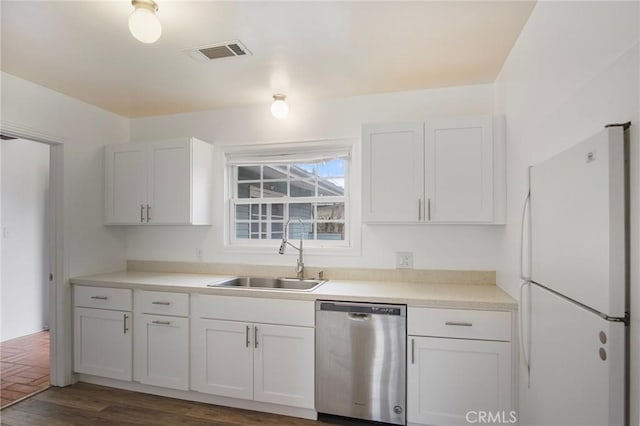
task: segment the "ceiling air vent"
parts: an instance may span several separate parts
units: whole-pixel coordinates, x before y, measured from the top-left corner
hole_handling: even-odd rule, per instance
[[[211,60],[218,59],[240,56],[251,55],[251,53],[238,39],[230,42],[221,43],[195,48],[186,49],[183,51],[193,59],[199,62],[207,62]]]

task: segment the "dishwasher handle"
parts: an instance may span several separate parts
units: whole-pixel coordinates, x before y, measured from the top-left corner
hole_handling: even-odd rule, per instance
[[[371,315],[366,313],[349,312],[347,315],[349,319],[353,320],[366,321],[371,319]]]

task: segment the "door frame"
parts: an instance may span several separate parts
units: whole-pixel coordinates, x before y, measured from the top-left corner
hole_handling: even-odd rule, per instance
[[[71,322],[69,302],[70,298],[70,290],[68,284],[68,272],[66,266],[64,246],[64,145],[66,137],[47,133],[23,125],[2,120],[0,124],[0,134],[20,139],[25,139],[46,144],[50,146],[50,158],[49,177],[50,195],[48,204],[50,217],[48,235],[50,275],[49,286],[49,311],[50,353],[49,360],[51,384],[55,386],[65,386],[72,383],[71,354],[71,342],[70,338]]]

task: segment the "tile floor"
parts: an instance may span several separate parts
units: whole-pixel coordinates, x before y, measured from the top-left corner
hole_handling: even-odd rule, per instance
[[[44,331],[37,333],[6,341],[0,343],[0,380],[1,384],[0,395],[0,409],[12,403],[49,387],[49,331]]]

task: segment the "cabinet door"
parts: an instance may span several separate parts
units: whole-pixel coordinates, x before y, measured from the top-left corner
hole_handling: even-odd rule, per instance
[[[148,203],[150,207],[148,214],[149,223],[156,224],[189,224],[191,220],[191,141],[173,141],[153,143],[148,145]]]
[[[470,411],[484,411],[488,412],[505,411],[507,417],[511,408],[511,357],[510,342],[504,342],[419,337],[409,336],[409,344],[407,368],[407,421],[413,423],[453,426],[458,425],[467,425],[466,414]]]
[[[144,146],[133,144],[105,146],[105,224],[139,224],[146,221],[145,212],[141,210],[147,206],[147,176],[146,153]]]
[[[191,377],[193,390],[216,395],[245,399],[253,399],[253,327],[248,323],[203,319],[194,319],[192,330],[192,364]]]
[[[256,401],[306,408],[314,408],[314,328],[255,324],[256,334],[254,361],[255,380],[254,387],[254,397]]]
[[[363,222],[416,222],[424,219],[424,132],[422,123],[407,123],[403,124],[372,124],[363,126],[363,176]]]
[[[494,179],[493,174],[493,149],[492,118],[487,116],[464,119],[457,118],[428,121],[425,126],[426,156],[426,176],[427,218],[428,222],[491,222],[493,218],[493,209],[494,205],[493,192]]]
[[[184,390],[189,390],[189,318],[183,318],[149,315],[135,315],[136,333],[134,356],[134,377],[136,381],[146,384]]]
[[[132,351],[131,312],[115,311],[76,307],[74,311],[74,368],[76,372],[117,379],[126,380],[132,380]]]

